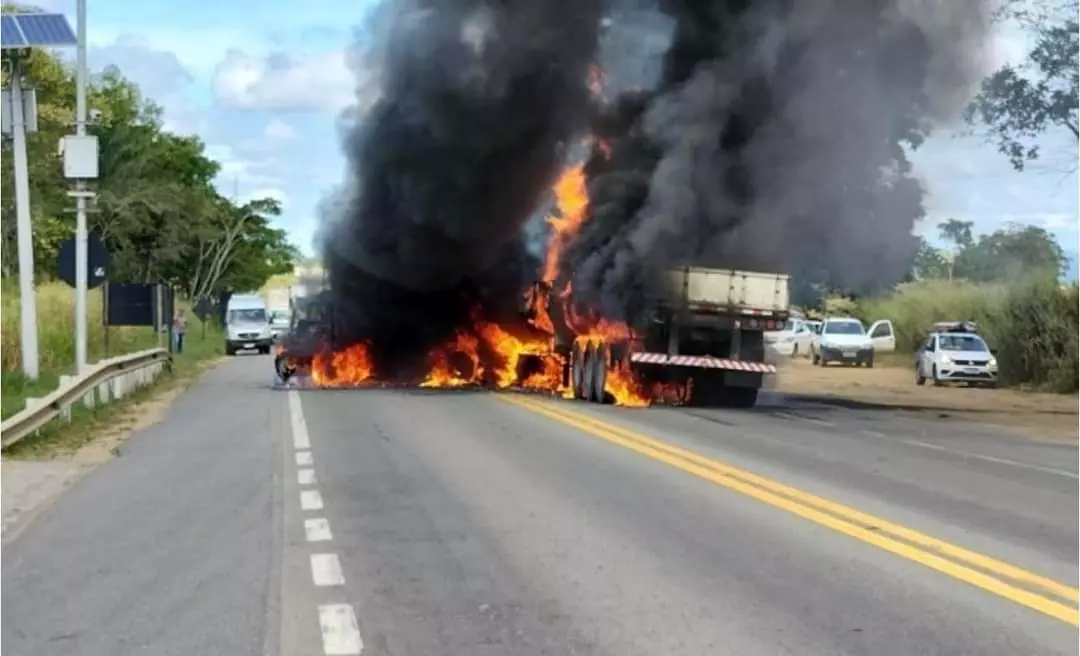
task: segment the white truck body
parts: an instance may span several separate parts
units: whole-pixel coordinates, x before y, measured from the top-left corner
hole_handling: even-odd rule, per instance
[[[790,277],[785,274],[702,268],[698,267],[681,267],[664,273],[663,294],[670,299],[683,299],[688,308],[757,316],[786,315],[789,310]]]

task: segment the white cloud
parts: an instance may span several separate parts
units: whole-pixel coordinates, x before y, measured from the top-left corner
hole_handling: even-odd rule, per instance
[[[246,158],[239,154],[234,146],[223,144],[211,144],[206,146],[206,153],[208,157],[218,162],[220,167],[217,179],[217,183],[220,190],[227,195],[233,195],[238,192],[238,188],[242,186],[246,188],[257,187],[266,187],[280,184],[281,180],[266,170],[276,162],[272,160]]]
[[[215,71],[213,87],[218,101],[225,106],[238,109],[273,110],[341,110],[353,101],[355,84],[347,63],[347,56],[343,51],[303,58],[295,58],[279,52],[265,57],[250,56],[239,50],[230,50]]]
[[[274,118],[265,126],[264,135],[268,140],[282,141],[292,139],[295,135],[295,131],[289,124],[278,118]]]
[[[246,194],[241,197],[241,202],[247,202],[258,199],[270,198],[279,202],[283,207],[288,204],[289,199],[287,194],[282,189],[276,188],[268,187],[255,189]]]
[[[266,40],[252,35],[250,31],[220,27],[199,29],[195,39],[190,29],[163,27],[159,25],[146,25],[135,27],[122,24],[92,24],[88,32],[88,39],[91,47],[106,46],[127,37],[136,30],[140,39],[153,45],[156,49],[173,53],[187,69],[199,78],[211,75],[216,66],[232,49],[241,48],[256,50],[266,47]]]

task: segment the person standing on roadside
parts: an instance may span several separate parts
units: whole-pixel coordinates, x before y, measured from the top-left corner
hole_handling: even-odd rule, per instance
[[[184,309],[179,309],[176,313],[173,324],[173,332],[175,336],[175,350],[177,354],[182,353],[183,349],[184,341],[188,325],[188,321]]]

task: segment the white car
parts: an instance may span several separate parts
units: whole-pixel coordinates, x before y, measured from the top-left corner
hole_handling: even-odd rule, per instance
[[[815,327],[818,322],[795,318],[790,318],[780,330],[764,332],[765,343],[782,356],[797,357],[809,353],[811,338]]]
[[[922,385],[929,379],[935,386],[948,382],[962,382],[996,388],[998,380],[998,364],[991,350],[979,335],[969,332],[936,332],[931,334],[918,350],[916,357],[916,385]]]
[[[830,362],[840,362],[873,367],[875,353],[895,351],[895,333],[890,320],[879,320],[867,331],[860,320],[849,317],[829,317],[824,320],[812,336],[810,349],[812,364],[825,366]]]

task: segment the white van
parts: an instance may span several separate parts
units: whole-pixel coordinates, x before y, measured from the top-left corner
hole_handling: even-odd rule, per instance
[[[268,313],[265,302],[257,295],[235,295],[228,300],[226,311],[226,339],[225,350],[227,355],[235,355],[236,351],[256,349],[261,353],[268,354],[272,348],[273,337]]]

